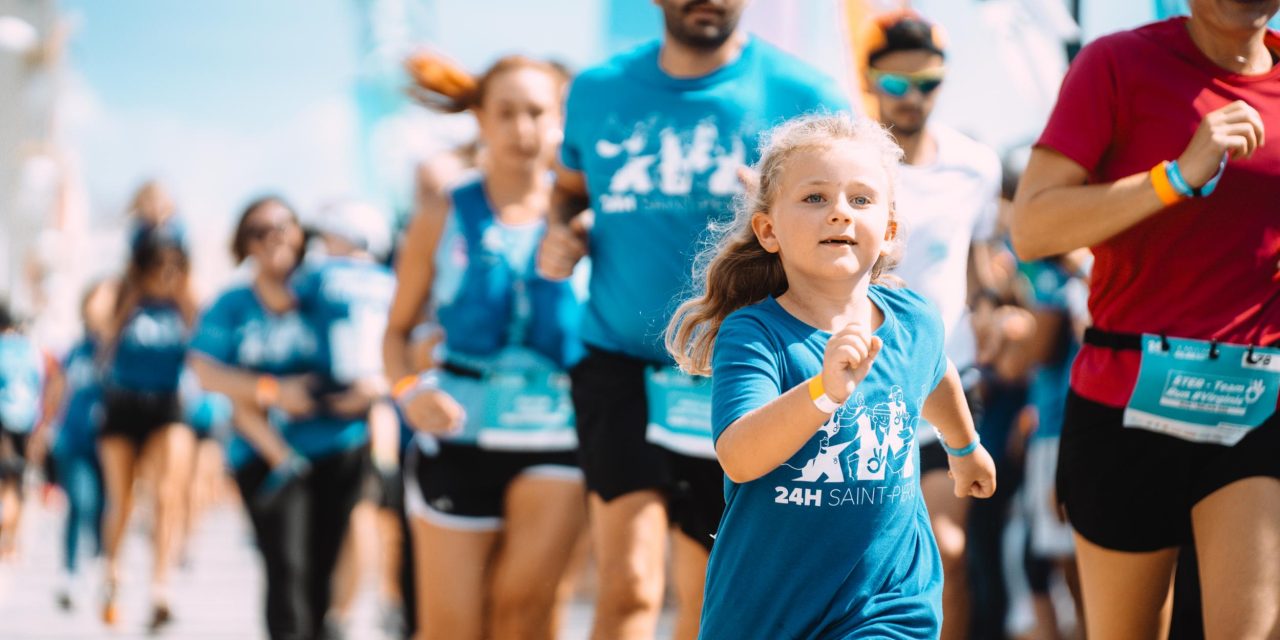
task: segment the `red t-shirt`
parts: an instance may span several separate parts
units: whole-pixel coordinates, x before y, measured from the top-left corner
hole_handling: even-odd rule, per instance
[[[1249,160],[1230,160],[1215,192],[1207,198],[1187,200],[1162,210],[1122,233],[1092,248],[1095,256],[1089,304],[1094,326],[1117,332],[1154,333],[1243,344],[1268,344],[1280,339],[1280,285],[1273,281],[1280,258],[1280,64],[1264,75],[1242,76],[1216,66],[1194,44],[1186,28],[1186,18],[1176,18],[1101,38],[1083,49],[1068,71],[1051,118],[1037,144],[1058,151],[1087,169],[1092,183],[1107,183],[1149,169],[1160,161],[1175,159],[1183,152],[1205,114],[1238,99],[1246,101],[1261,114],[1268,140]],[[1139,366],[1140,353],[1084,346],[1074,364],[1071,385],[1082,396],[1117,408],[1129,401]],[[1280,50],[1280,34],[1268,32],[1267,44],[1273,51]]]

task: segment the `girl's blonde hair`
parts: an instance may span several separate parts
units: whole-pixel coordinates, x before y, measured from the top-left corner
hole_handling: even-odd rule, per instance
[[[727,225],[713,229],[712,237],[696,261],[694,295],[677,309],[665,333],[665,347],[684,371],[709,376],[711,358],[716,337],[723,321],[733,311],[786,292],[788,285],[780,256],[765,250],[756,237],[750,221],[756,213],[769,213],[776,199],[782,171],[789,158],[797,152],[826,148],[835,142],[846,141],[877,150],[889,181],[890,228],[896,227],[894,208],[894,187],[903,152],[885,128],[869,118],[856,118],[846,114],[801,116],[775,127],[761,139],[758,163],[753,167],[759,184],[750,185],[736,203],[734,219]],[[899,248],[898,233],[870,270],[872,282],[882,282],[884,270],[891,266]]]

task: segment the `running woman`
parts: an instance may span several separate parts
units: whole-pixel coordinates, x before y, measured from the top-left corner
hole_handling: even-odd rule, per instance
[[[1060,442],[1057,493],[1074,530],[1088,638],[1163,638],[1165,605],[1179,547],[1194,539],[1203,596],[1204,630],[1208,638],[1259,638],[1280,636],[1280,428],[1276,407],[1275,345],[1280,339],[1280,146],[1268,144],[1267,135],[1280,130],[1280,37],[1265,25],[1280,9],[1280,0],[1191,0],[1191,14],[1102,37],[1084,48],[1069,69],[1052,115],[1033,152],[1016,197],[1012,229],[1014,247],[1024,261],[1089,246],[1095,255],[1088,308],[1093,324],[1074,363]]]
[[[249,204],[241,215],[232,239],[232,254],[239,263],[252,258],[252,280],[226,289],[203,315],[194,338],[189,363],[206,389],[226,395],[233,402],[233,423],[239,435],[228,446],[227,457],[255,531],[266,574],[266,625],[270,638],[326,638],[325,618],[331,599],[330,580],[367,465],[368,426],[363,415],[341,415],[325,405],[356,401],[344,392],[322,396],[321,391],[334,391],[323,382],[330,369],[316,322],[304,315],[291,278],[303,255],[303,232],[293,210],[278,197],[264,197]]]
[[[59,607],[67,611],[74,607],[75,583],[80,565],[81,541],[86,535],[96,556],[103,551],[103,520],[105,493],[97,446],[97,435],[103,418],[102,389],[96,365],[98,349],[106,340],[115,302],[116,282],[102,281],[90,287],[80,307],[85,336],[68,353],[62,366],[64,381],[63,402],[59,412],[58,427],[51,451],[55,465],[57,480],[66,495],[68,505],[64,538],[64,579],[56,595]]]
[[[485,152],[479,171],[444,197],[428,198],[405,236],[397,266],[398,285],[383,347],[386,368],[399,403],[418,435],[406,468],[406,501],[412,522],[420,637],[459,640],[486,638],[556,638],[557,590],[585,524],[584,491],[574,452],[576,440],[565,371],[583,355],[577,332],[582,308],[580,290],[571,282],[550,282],[534,272],[534,252],[545,231],[552,185],[551,170],[561,133],[566,74],[556,65],[518,56],[504,57],[460,90],[435,82],[424,87],[447,98],[443,110],[474,113]],[[443,333],[440,368],[421,374],[413,367],[407,345],[422,308],[428,302]]]
[[[934,307],[918,294],[878,283],[897,239],[894,196],[901,151],[886,131],[871,120],[828,116],[799,118],[775,128],[763,147],[758,188],[746,199],[707,267],[703,293],[678,309],[667,334],[668,348],[687,370],[713,374],[713,419],[717,455],[725,471],[726,509],[709,562],[702,625],[704,638],[937,638],[941,621],[942,568],[920,491],[919,456],[914,433],[926,420],[938,430],[949,457],[956,496],[990,497],[995,488],[994,463],[978,441],[956,369],[944,354],[944,328]]]
[[[107,494],[104,555],[104,594],[102,618],[110,626],[118,621],[119,560],[133,503],[134,484],[145,469],[155,469],[152,592],[151,630],[157,630],[171,621],[167,579],[175,559],[185,513],[186,481],[195,437],[183,423],[178,383],[195,314],[190,291],[189,257],[180,235],[168,233],[164,226],[141,232],[134,237],[129,266],[121,285],[114,316],[102,353],[107,364],[103,390],[105,413],[99,436],[99,449]]]
[[[746,0],[660,0],[666,30],[662,39],[618,56],[576,78],[569,95],[561,169],[557,173],[553,224],[540,251],[540,272],[551,278],[568,278],[574,264],[589,251],[592,262],[589,302],[581,331],[589,353],[572,374],[581,466],[586,477],[593,542],[599,561],[600,591],[592,637],[609,640],[652,637],[663,601],[668,531],[674,529],[672,575],[679,601],[675,637],[685,639],[696,637],[706,560],[723,507],[722,476],[710,441],[710,383],[678,371],[662,346],[662,333],[681,293],[687,290],[693,260],[710,224],[726,221],[740,187],[739,172],[756,158],[759,133],[780,121],[806,112],[849,110],[848,102],[830,78],[737,28]],[[583,210],[594,211],[594,227]]]
[[[20,325],[5,302],[0,301],[0,561],[16,557],[23,502],[22,480],[27,466],[28,445],[42,418],[42,398],[48,374],[44,355],[34,341],[20,330]]]

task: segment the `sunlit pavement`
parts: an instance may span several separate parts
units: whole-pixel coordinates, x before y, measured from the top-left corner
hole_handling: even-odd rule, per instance
[[[56,593],[62,583],[61,570],[62,526],[65,503],[56,492],[47,501],[29,500],[24,522],[20,558],[0,563],[0,640],[84,640],[97,639],[126,640],[138,638],[243,639],[267,638],[262,627],[262,577],[247,521],[237,506],[217,507],[204,518],[194,538],[188,563],[173,574],[171,592],[175,622],[159,635],[148,634],[146,627],[151,612],[148,590],[150,559],[142,513],[136,514],[124,551],[125,573],[121,587],[120,622],[113,628],[105,628],[98,617],[101,593],[101,573],[97,559],[88,558],[75,592],[74,610],[65,613],[57,606]],[[348,631],[350,640],[381,640],[385,637],[378,628],[379,610],[372,589],[365,588],[356,602]],[[577,602],[571,605],[561,637],[567,640],[585,639],[588,635],[591,615],[589,603]],[[659,637],[669,637],[671,622],[669,613],[663,616]]]

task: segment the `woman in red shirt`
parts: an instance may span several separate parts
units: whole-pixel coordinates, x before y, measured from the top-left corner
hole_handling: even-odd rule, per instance
[[[1168,621],[1162,616],[1178,548],[1194,539],[1200,564],[1207,637],[1277,637],[1280,633],[1280,419],[1273,416],[1280,377],[1280,352],[1265,348],[1280,342],[1280,145],[1266,145],[1266,130],[1280,131],[1280,36],[1264,26],[1280,8],[1280,0],[1191,0],[1191,18],[1177,18],[1101,38],[1082,50],[1066,76],[1055,110],[1031,158],[1015,202],[1013,241],[1019,256],[1029,260],[1091,246],[1096,257],[1089,304],[1094,324],[1074,365],[1059,462],[1058,495],[1076,532],[1089,638],[1161,638]]]

